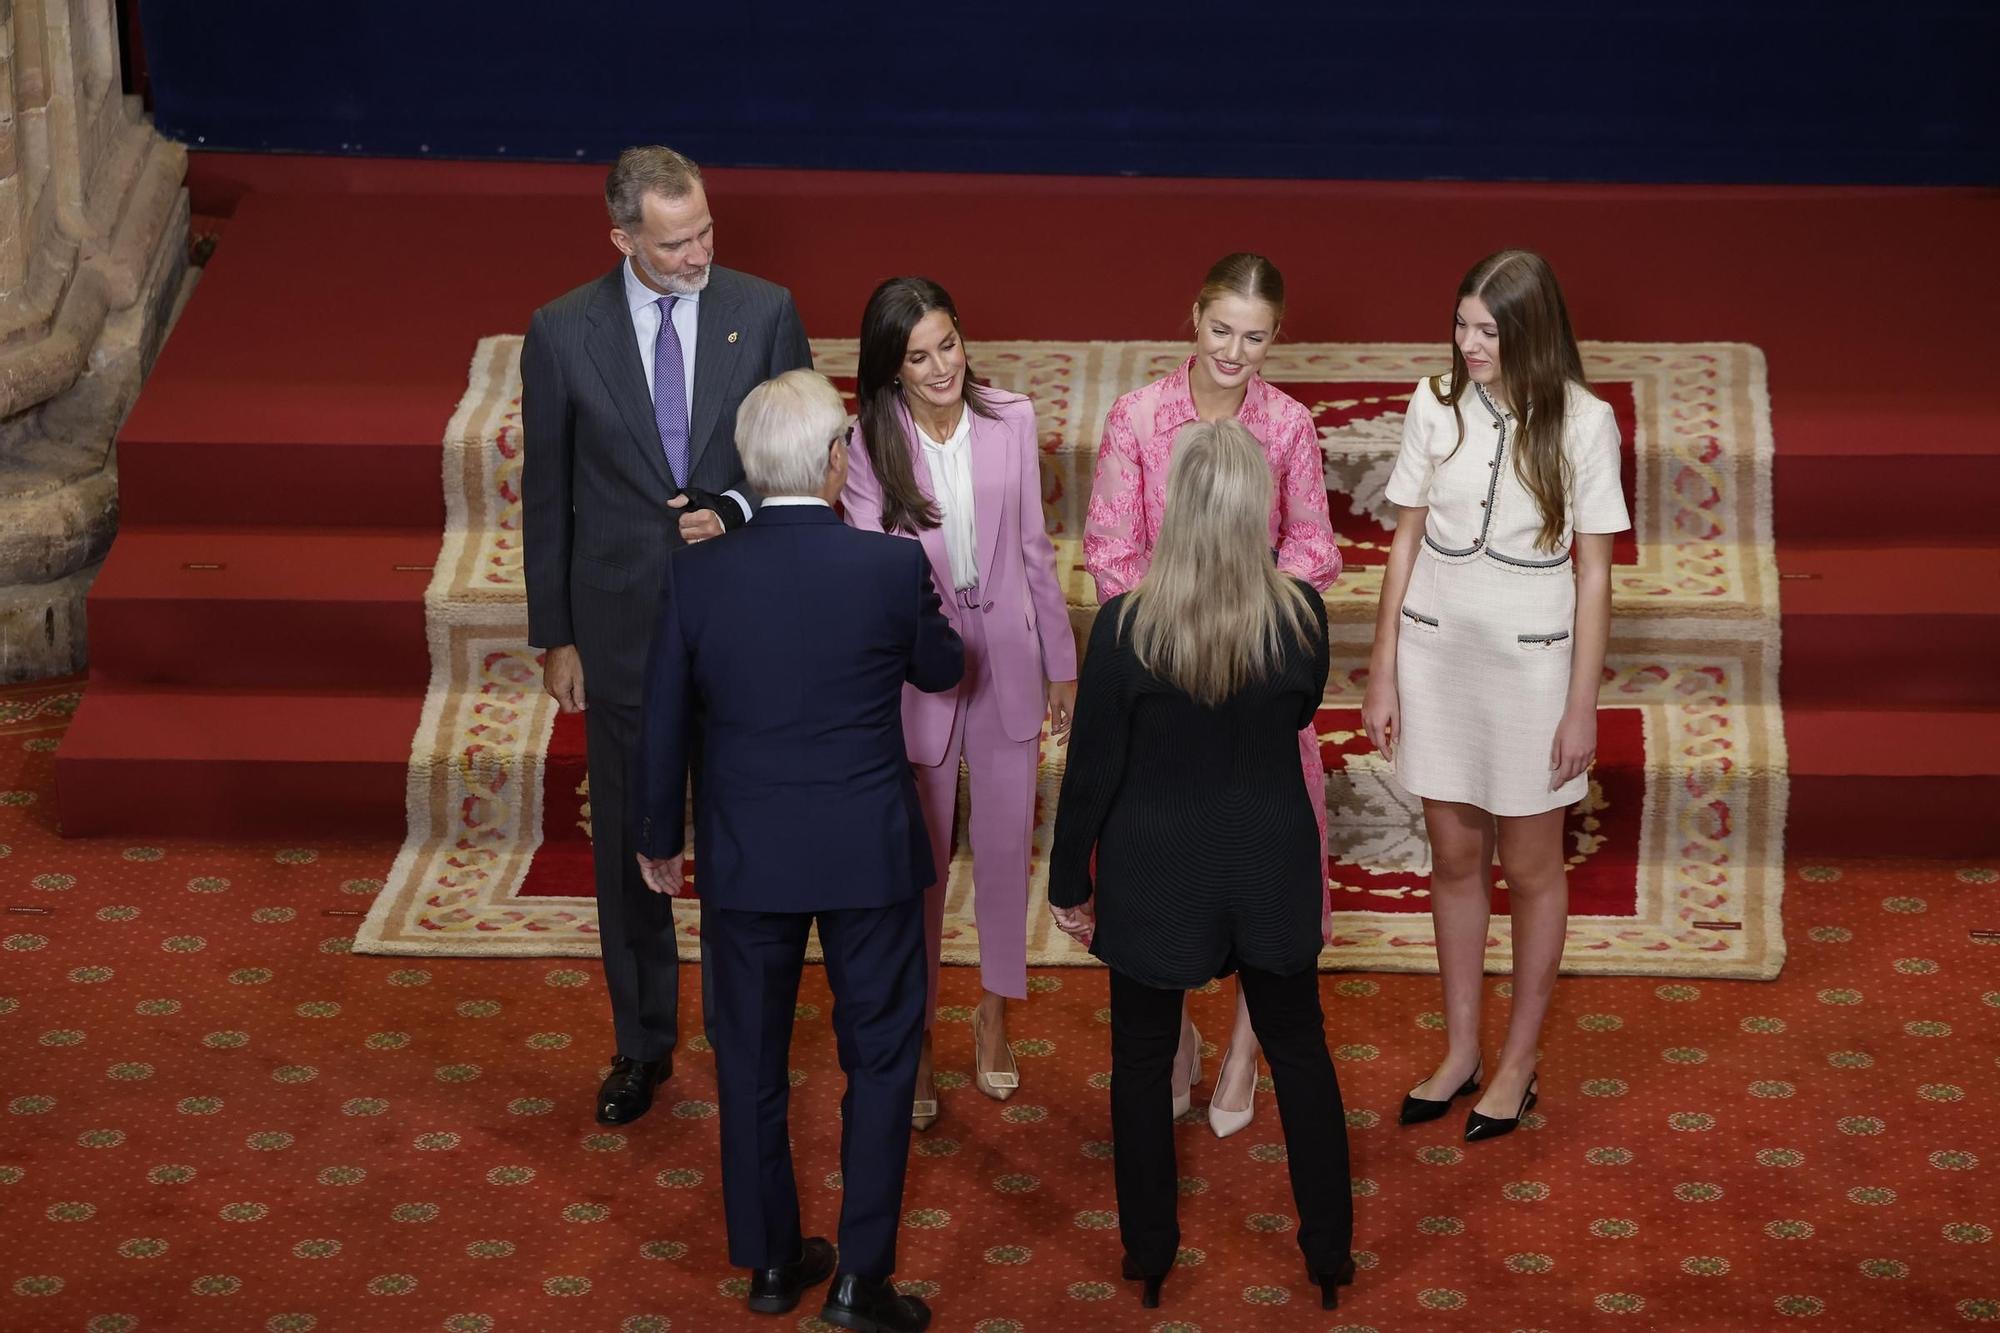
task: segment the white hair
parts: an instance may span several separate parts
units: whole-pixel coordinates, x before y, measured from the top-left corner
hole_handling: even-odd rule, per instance
[[[816,495],[825,483],[832,441],[844,434],[848,418],[840,393],[825,376],[808,369],[793,369],[759,385],[747,394],[737,412],[734,439],[750,486],[764,497]]]

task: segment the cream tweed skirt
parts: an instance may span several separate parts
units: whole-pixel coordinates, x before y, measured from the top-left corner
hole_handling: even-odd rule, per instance
[[[1540,569],[1512,566],[1481,553],[1463,557],[1442,556],[1422,545],[1399,616],[1397,676],[1402,733],[1395,746],[1393,770],[1401,787],[1420,798],[1471,804],[1501,817],[1531,815],[1578,802],[1588,791],[1588,772],[1551,792],[1551,750],[1568,695],[1573,647],[1575,588],[1572,564]]]

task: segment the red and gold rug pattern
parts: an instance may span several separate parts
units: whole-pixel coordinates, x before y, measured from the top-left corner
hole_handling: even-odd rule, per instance
[[[1439,993],[1429,976],[1331,974],[1321,981],[1353,1142],[1359,1276],[1337,1312],[1319,1312],[1296,1255],[1278,1122],[1267,1090],[1251,1130],[1220,1142],[1194,1117],[1178,1131],[1184,1253],[1157,1312],[1120,1281],[1108,1139],[1106,981],[1095,969],[1038,969],[1011,1026],[1024,1088],[1004,1106],[978,1096],[966,1076],[975,973],[946,970],[939,1041],[945,1115],[915,1142],[897,1278],[935,1304],[939,1329],[1002,1333],[1089,1328],[1174,1333],[1276,1328],[1365,1333],[1437,1329],[1676,1330],[1955,1328],[2000,1323],[2000,867],[1905,862],[1794,866],[1786,875],[1794,950],[1775,982],[1582,976],[1561,983],[1546,1033],[1541,1107],[1514,1137],[1466,1146],[1451,1120],[1405,1131],[1394,1111],[1440,1052]],[[693,1039],[652,1115],[620,1131],[595,1126],[588,1111],[610,1030],[600,979],[585,960],[354,957],[352,919],[380,891],[393,846],[66,842],[54,834],[53,748],[79,695],[67,684],[0,691],[0,1329],[21,1333],[146,1333],[161,1330],[702,1333],[777,1328],[823,1333],[810,1302],[785,1320],[746,1316],[721,1240],[713,1069]],[[813,969],[798,1008],[792,1122],[808,1227],[829,1232],[837,1215],[837,1071],[824,978]],[[1226,1040],[1228,993],[1195,997],[1203,1033]],[[683,976],[684,1031],[699,1032],[697,977]],[[1498,1034],[1508,987],[1494,982],[1487,1031]]]
[[[1617,611],[1604,684],[1601,755],[1589,797],[1571,813],[1568,834],[1574,913],[1567,966],[1573,971],[1768,978],[1783,965],[1781,839],[1788,784],[1777,682],[1777,587],[1770,524],[1770,436],[1762,354],[1744,345],[1587,344],[1587,370],[1620,421],[1625,492],[1636,523],[1614,550]],[[541,692],[537,655],[526,644],[519,532],[520,429],[517,337],[483,339],[444,445],[448,530],[427,599],[433,677],[409,764],[407,843],[355,942],[359,952],[412,955],[593,955],[596,947],[582,722],[557,714]],[[1392,509],[1383,495],[1415,378],[1438,369],[1435,347],[1299,344],[1275,348],[1264,371],[1311,410],[1322,440],[1327,490],[1349,568],[1328,595],[1336,667],[1320,717],[1337,934],[1322,967],[1407,972],[1433,967],[1421,812],[1360,735],[1357,718]],[[1044,508],[1079,636],[1096,612],[1078,543],[1101,423],[1118,391],[1169,371],[1185,353],[1178,343],[1000,343],[975,348],[980,372],[1035,399],[1042,436]],[[1039,907],[1064,751],[1044,745],[1028,925],[1031,963],[1091,963]],[[948,875],[946,959],[977,961],[969,853],[962,847]],[[851,340],[816,343],[815,363],[850,390],[855,350]],[[1496,916],[1491,958],[1504,969],[1511,940],[1505,915]],[[695,956],[697,921],[693,902],[681,905],[687,957]]]

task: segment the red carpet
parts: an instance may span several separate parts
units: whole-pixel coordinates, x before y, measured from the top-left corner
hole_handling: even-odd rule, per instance
[[[2000,280],[1963,257],[1984,252],[1992,192],[1109,180],[718,171],[711,178],[724,260],[791,285],[814,335],[849,334],[868,288],[884,273],[928,271],[954,288],[974,338],[1175,336],[1197,275],[1216,254],[1252,243],[1285,267],[1292,295],[1287,337],[1350,340],[1442,338],[1448,287],[1473,257],[1504,244],[1533,243],[1563,274],[1578,329],[1594,339],[1747,340],[1768,353],[1780,460],[1775,504],[1788,599],[1784,690],[1795,751],[1791,838],[1802,851],[1991,850],[2000,781],[1992,716],[2000,601],[1990,510],[2000,452],[2000,408],[1967,361]],[[59,763],[66,831],[394,829],[401,818],[404,747],[358,750],[362,738],[409,736],[423,685],[417,573],[437,549],[437,445],[478,335],[522,327],[532,307],[608,266],[598,167],[385,162],[196,154],[191,177],[197,213],[228,216],[214,260],[119,440],[125,529],[92,598],[94,696]],[[286,748],[268,755],[252,737],[284,699]],[[197,742],[174,753],[167,734],[192,731],[184,688],[203,691]],[[236,804],[199,795],[248,788],[260,799]],[[150,799],[161,780],[181,795]]]
[[[1788,878],[1792,960],[1775,983],[1577,977],[1561,984],[1547,1030],[1542,1107],[1519,1135],[1463,1146],[1449,1123],[1399,1130],[1394,1109],[1439,1049],[1436,981],[1417,976],[1324,977],[1322,987],[1352,1126],[1360,1276],[1336,1314],[1320,1314],[1300,1276],[1274,1107],[1266,1094],[1250,1131],[1223,1142],[1193,1122],[1179,1129],[1184,1257],[1155,1313],[1119,1280],[1108,1136],[1103,972],[1042,969],[1012,1027],[1025,1087],[1003,1108],[965,1086],[972,971],[944,970],[944,1117],[914,1150],[898,1277],[934,1301],[940,1329],[1004,1333],[1081,1328],[1211,1333],[1249,1328],[1671,1330],[1962,1328],[2000,1321],[1996,988],[2000,872],[1991,861],[1801,863]],[[559,960],[374,959],[345,952],[395,841],[62,840],[54,830],[52,754],[79,690],[59,684],[0,691],[1,1069],[7,1071],[0,1151],[0,1327],[20,1333],[127,1330],[412,1330],[657,1333],[823,1326],[744,1316],[720,1238],[712,1066],[691,1050],[650,1118],[616,1133],[591,1123],[588,1105],[609,1027],[593,965]],[[799,1016],[793,1125],[808,1227],[830,1230],[837,1212],[837,1074],[822,975],[811,969]],[[1225,1036],[1227,995],[1195,998],[1205,1036]],[[699,1031],[697,976],[683,975],[684,1031]]]

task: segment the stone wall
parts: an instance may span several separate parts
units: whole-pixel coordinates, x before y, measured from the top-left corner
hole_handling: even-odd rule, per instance
[[[185,285],[188,220],[185,149],[161,138],[121,87],[113,0],[0,0],[0,682],[77,672],[88,659],[83,599],[116,531],[118,508],[114,435],[138,393]]]

